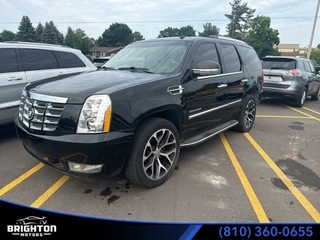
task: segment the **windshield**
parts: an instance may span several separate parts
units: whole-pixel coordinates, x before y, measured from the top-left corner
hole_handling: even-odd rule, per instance
[[[157,41],[153,42],[142,42],[129,45],[123,49],[110,59],[103,67],[109,69],[124,69],[129,70],[141,68],[153,73],[159,73],[164,74],[176,72],[181,68],[184,57],[186,54],[188,46],[188,43],[184,41]]]

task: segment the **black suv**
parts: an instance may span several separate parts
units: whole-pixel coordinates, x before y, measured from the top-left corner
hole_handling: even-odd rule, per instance
[[[320,94],[320,76],[312,63],[309,59],[300,57],[271,56],[262,58],[262,65],[264,74],[263,97],[280,98],[284,98],[289,100],[297,107],[302,107],[304,104],[307,96],[311,96],[312,100],[318,101]]]
[[[160,186],[170,177],[179,157],[180,147],[194,146],[222,132],[232,128],[245,133],[250,130],[255,120],[256,108],[261,96],[262,80],[262,70],[261,63],[254,49],[242,41],[213,36],[206,38],[197,37],[165,38],[136,42],[129,45],[114,56],[99,70],[48,83],[32,83],[24,89],[21,100],[19,114],[15,115],[16,130],[26,150],[36,158],[57,170],[69,175],[88,179],[113,176],[124,170],[126,177],[134,183],[150,188]]]

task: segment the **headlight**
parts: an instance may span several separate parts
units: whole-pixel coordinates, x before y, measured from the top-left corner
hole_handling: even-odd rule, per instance
[[[110,127],[111,117],[111,98],[107,95],[93,95],[86,99],[81,111],[78,121],[77,133],[93,133],[108,132]]]

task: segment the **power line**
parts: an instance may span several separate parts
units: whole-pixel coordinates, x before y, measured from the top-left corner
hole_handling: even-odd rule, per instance
[[[229,21],[229,19],[192,19],[188,20],[151,20],[131,21],[124,21],[124,22],[129,23],[152,23],[171,22],[173,23],[178,22],[205,22],[224,21]],[[120,22],[122,22],[117,20],[115,21],[67,21],[55,22],[53,23],[60,24],[91,24]],[[271,18],[271,20],[274,19],[274,20],[285,19],[305,19],[310,20],[316,18],[314,17],[303,17],[300,16],[296,17],[277,17]],[[21,21],[17,22],[0,22],[0,24],[19,24],[20,22]],[[32,21],[32,24],[42,22],[40,21]],[[316,17],[319,18],[320,18],[320,17]]]

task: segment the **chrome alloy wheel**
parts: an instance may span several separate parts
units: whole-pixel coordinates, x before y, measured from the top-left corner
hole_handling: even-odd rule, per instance
[[[149,139],[144,149],[143,156],[143,170],[145,174],[149,179],[156,180],[160,179],[166,175],[169,171],[174,163],[175,157],[177,153],[177,141],[173,133],[168,129],[160,129],[154,133]]]
[[[250,128],[252,125],[254,121],[256,112],[256,105],[254,101],[252,99],[248,101],[245,109],[244,118],[244,124],[246,128]]]

